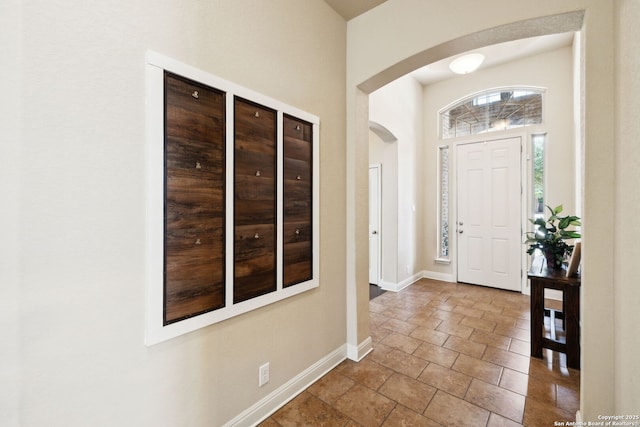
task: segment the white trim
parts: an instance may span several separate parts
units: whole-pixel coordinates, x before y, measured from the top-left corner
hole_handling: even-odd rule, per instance
[[[373,350],[372,338],[369,335],[364,341],[360,343],[357,347],[349,344],[347,344],[347,357],[351,360],[358,362],[360,361],[368,354]]]
[[[405,279],[398,283],[388,282],[383,282],[380,287],[384,290],[396,292],[400,291],[421,279],[422,277],[422,273],[417,273]]]
[[[428,279],[454,283],[455,280],[452,274],[440,273],[439,272],[427,271],[426,270],[415,274],[404,280],[398,283],[388,282],[381,282],[380,287],[384,290],[394,292],[398,292],[404,289],[422,279]]]
[[[146,195],[146,286],[145,344],[149,346],[227,319],[318,287],[320,267],[320,236],[319,223],[320,219],[319,138],[319,118],[311,114],[198,69],[152,51],[147,51],[146,56]],[[226,260],[225,307],[168,325],[163,325],[164,285],[163,269],[164,263],[164,70],[166,70],[226,92],[226,198],[225,202],[226,216],[226,239],[225,244]],[[312,238],[313,242],[312,279],[283,289],[282,282],[282,238],[283,222],[282,177],[277,178],[277,261],[277,291],[233,305],[233,206],[234,182],[233,169],[234,133],[233,116],[235,95],[277,110],[278,142],[277,160],[280,174],[282,163],[282,113],[288,114],[312,124],[313,138]]]
[[[456,282],[455,278],[453,274],[436,272],[432,271],[422,271],[422,278],[441,281],[454,283]]]
[[[346,357],[346,344],[344,344],[331,353],[321,359],[247,409],[223,425],[229,427],[254,426],[264,420],[326,374],[343,361]]]

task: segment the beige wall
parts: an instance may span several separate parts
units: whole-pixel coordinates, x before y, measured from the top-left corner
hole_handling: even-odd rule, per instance
[[[3,76],[7,73],[10,104],[9,140],[2,140],[2,183],[8,182],[2,220],[11,229],[2,240],[3,256],[1,301],[11,308],[1,310],[8,339],[3,339],[2,382],[0,416],[5,426],[135,426],[222,425],[345,343],[345,124],[346,22],[322,1],[275,0],[201,1],[184,0],[159,2],[11,1],[2,4]],[[144,346],[145,268],[145,51],[151,49],[321,117],[321,269],[318,289],[148,348]],[[272,382],[260,389],[257,384],[258,365],[270,361]]]
[[[638,233],[633,216],[640,208],[634,185],[638,180],[637,123],[638,5],[634,0],[539,0],[514,4],[509,0],[460,0],[458,8],[416,0],[390,0],[371,12],[349,22],[346,41],[344,21],[322,1],[270,0],[90,3],[79,1],[24,2],[7,0],[0,11],[0,41],[3,142],[0,146],[3,237],[0,241],[1,317],[3,328],[0,403],[0,417],[7,426],[106,425],[220,425],[236,415],[345,342],[345,276],[347,283],[347,343],[355,347],[368,337],[366,221],[356,221],[367,216],[366,178],[368,101],[366,93],[419,66],[488,41],[530,34],[531,26],[508,27],[495,33],[482,31],[515,21],[586,9],[583,37],[584,105],[584,246],[582,406],[585,420],[616,412],[637,413],[639,398],[637,355],[640,348],[635,312],[638,298],[635,267]],[[317,115],[321,117],[321,283],[319,289],[150,348],[143,347],[144,291],[144,53],[147,48],[160,52]],[[271,384],[258,390],[256,368],[267,359],[271,362]],[[543,19],[542,31],[555,27]],[[348,144],[344,145],[346,116]],[[464,36],[480,31],[473,40]]]
[[[615,376],[613,380],[615,385],[615,413],[626,414],[638,414],[640,410],[640,370],[638,366],[638,356],[640,349],[640,323],[638,319],[638,303],[640,299],[637,263],[640,258],[640,246],[638,242],[640,235],[640,224],[637,219],[637,214],[640,210],[640,193],[637,188],[640,181],[640,146],[638,140],[640,133],[640,101],[638,97],[640,93],[640,37],[638,27],[640,20],[640,2],[633,0],[617,0],[616,4],[615,37],[616,61],[616,106],[615,110],[616,124],[615,150],[616,156],[616,176],[614,221],[616,225],[614,250],[615,258],[615,279],[614,283],[615,305],[614,317],[615,329]]]
[[[595,0],[544,0],[518,3],[516,8],[510,0],[487,0],[480,5],[472,0],[459,0],[454,8],[416,0],[390,0],[348,23],[347,117],[347,205],[347,258],[355,263],[346,279],[349,292],[358,289],[366,267],[364,235],[354,219],[366,214],[366,202],[357,195],[367,191],[362,178],[366,171],[366,164],[358,160],[366,150],[367,140],[361,129],[366,127],[366,121],[360,118],[365,110],[367,94],[409,71],[433,61],[489,43],[573,28],[579,15],[548,16],[579,10],[585,10],[582,34],[582,72],[585,78],[581,90],[583,102],[584,150],[583,248],[581,405],[584,420],[596,420],[598,415],[612,413],[625,402],[637,402],[639,387],[631,387],[637,376],[637,363],[617,353],[625,349],[637,354],[637,325],[620,328],[620,322],[632,322],[631,317],[620,318],[617,309],[629,312],[630,304],[619,299],[637,295],[632,280],[621,280],[632,274],[631,263],[614,275],[614,255],[631,249],[630,242],[614,236],[614,218],[629,218],[614,202],[622,196],[619,186],[614,186],[614,159],[633,151],[631,139],[614,138],[614,106],[624,107],[623,99],[614,99],[614,19],[616,15],[623,25],[617,33],[618,47],[632,57],[618,56],[618,68],[637,59],[637,51],[631,48],[638,37],[638,29],[632,23],[638,7],[630,1],[606,2]],[[631,124],[631,115],[624,114],[620,125]],[[361,307],[352,307],[353,301],[347,301],[350,312],[360,313]],[[512,24],[521,20],[529,20],[524,24]],[[628,393],[631,397],[622,397],[619,393]],[[625,82],[632,78],[625,74]],[[631,17],[621,15],[630,12]]]

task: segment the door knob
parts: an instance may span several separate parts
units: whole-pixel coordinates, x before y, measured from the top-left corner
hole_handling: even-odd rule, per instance
[[[459,230],[459,234],[463,234],[463,230],[461,230],[463,229]]]
[[[459,225],[462,226],[463,224],[463,222],[461,221],[459,221]]]
[[[376,235],[377,233],[377,231],[375,230],[371,232],[373,233],[372,234]]]

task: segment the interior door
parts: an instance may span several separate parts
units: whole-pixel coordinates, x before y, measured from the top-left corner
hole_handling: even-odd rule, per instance
[[[457,146],[457,184],[458,206],[457,237],[458,245],[458,281],[510,290],[521,291],[521,253],[523,249],[521,242],[521,138],[517,137],[461,145]]]
[[[369,284],[379,285],[380,277],[380,261],[381,257],[380,236],[380,165],[376,165],[369,168]]]

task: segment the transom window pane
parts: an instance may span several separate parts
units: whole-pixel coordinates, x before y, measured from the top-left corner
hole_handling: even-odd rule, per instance
[[[542,124],[543,110],[543,91],[533,89],[519,88],[498,91],[494,90],[484,92],[462,100],[450,108],[440,113],[441,125],[441,138],[446,139],[488,132],[538,124]]]

